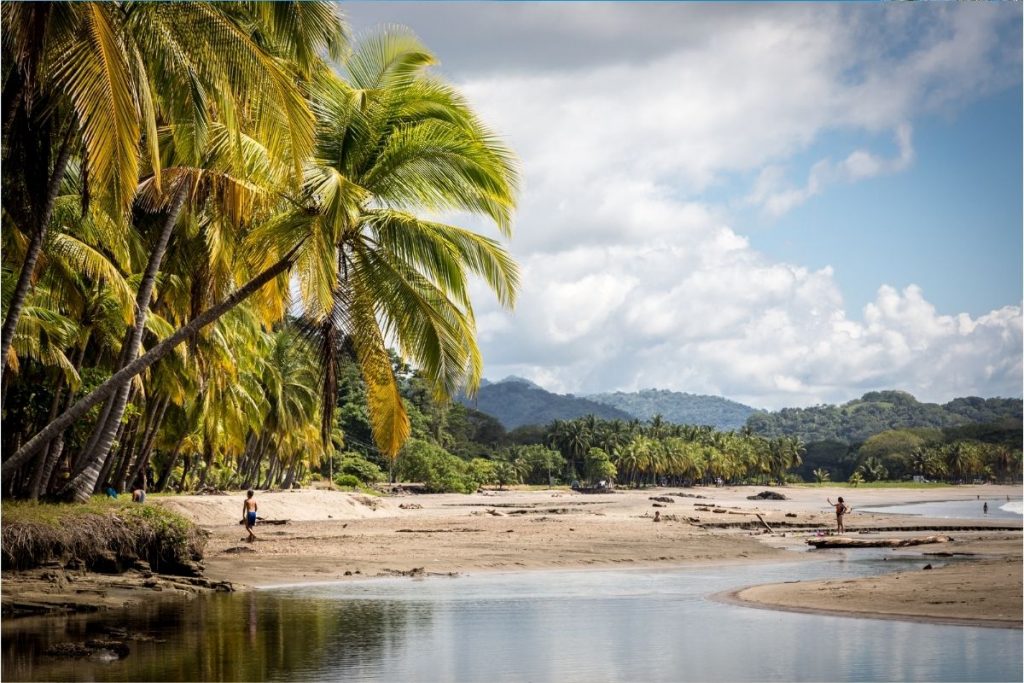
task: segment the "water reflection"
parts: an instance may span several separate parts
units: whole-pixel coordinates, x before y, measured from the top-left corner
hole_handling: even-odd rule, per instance
[[[382,651],[393,647],[404,631],[407,620],[415,620],[422,629],[430,626],[430,605],[409,606],[383,601],[365,601],[349,604],[268,593],[254,592],[235,595],[214,595],[192,601],[163,602],[101,615],[4,620],[2,650],[4,680],[154,680],[246,681],[295,679],[297,671],[326,670],[338,663],[379,660]],[[144,639],[130,641],[131,654],[123,660],[111,662],[60,659],[43,655],[53,642],[83,642],[89,639],[110,639],[110,629],[128,628],[130,636]]]
[[[843,618],[757,610],[709,601],[708,594],[754,583],[827,577],[853,577],[922,564],[921,560],[876,552],[833,555],[833,561],[675,570],[540,572],[419,581],[403,579],[299,587],[212,598],[184,604],[159,605],[120,616],[4,622],[3,673],[8,680],[155,680],[648,681],[720,680],[731,681],[798,680],[1021,680],[1021,631]],[[135,631],[167,639],[165,643],[137,643],[128,659],[106,665],[93,662],[66,662],[39,656],[48,642],[80,639],[127,621]]]

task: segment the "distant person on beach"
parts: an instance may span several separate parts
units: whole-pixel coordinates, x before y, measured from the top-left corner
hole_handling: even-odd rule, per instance
[[[106,495],[110,498],[115,500],[118,498],[118,494],[117,490],[112,487],[107,487],[105,491]]]
[[[655,515],[653,521],[655,522],[659,522],[661,521],[660,516],[660,511],[655,511]]]
[[[986,501],[983,505],[983,513],[986,514],[988,513],[988,504]]]
[[[132,490],[132,501],[138,503],[144,503],[146,495],[145,490],[140,487]]]
[[[254,491],[251,489],[247,491],[247,497],[243,504],[243,517],[246,530],[249,533],[248,542],[252,542],[257,539],[253,532],[253,528],[256,522],[258,505],[254,498]]]
[[[845,505],[843,497],[839,497],[836,503],[833,504],[830,498],[827,498],[828,503],[834,507],[835,509],[837,521],[837,533],[845,533],[844,520],[844,515],[852,509]]]

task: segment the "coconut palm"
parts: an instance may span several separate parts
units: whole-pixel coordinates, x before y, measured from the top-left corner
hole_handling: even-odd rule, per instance
[[[312,100],[319,121],[315,162],[306,169],[302,206],[271,227],[280,237],[278,254],[308,235],[296,258],[308,333],[320,352],[324,375],[322,384],[324,436],[333,419],[338,361],[342,342],[350,344],[363,372],[377,447],[393,459],[410,430],[385,344],[393,337],[403,355],[417,364],[439,398],[449,397],[465,385],[472,390],[480,380],[481,360],[475,340],[473,311],[468,294],[469,274],[480,276],[505,306],[513,304],[517,279],[516,266],[496,241],[456,226],[424,219],[416,213],[460,210],[490,218],[501,232],[508,236],[517,178],[510,154],[480,122],[457,92],[426,72],[435,59],[412,35],[393,30],[359,43],[346,65],[349,82],[327,74],[313,87]]]

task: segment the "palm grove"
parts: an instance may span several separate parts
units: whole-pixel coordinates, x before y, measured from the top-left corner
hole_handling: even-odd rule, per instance
[[[430,73],[433,55],[407,32],[392,28],[353,44],[332,3],[6,3],[3,7],[3,492],[32,499],[49,494],[83,500],[108,483],[120,488],[148,475],[205,485],[214,471],[228,471],[242,484],[260,478],[284,484],[334,450],[342,437],[335,408],[339,373],[348,360],[360,370],[375,448],[392,460],[411,432],[391,362],[389,343],[415,364],[436,401],[478,382],[482,366],[468,293],[470,277],[482,278],[503,305],[514,303],[517,268],[497,240],[423,217],[457,211],[482,216],[508,237],[518,181],[513,156],[479,120],[457,91]]]

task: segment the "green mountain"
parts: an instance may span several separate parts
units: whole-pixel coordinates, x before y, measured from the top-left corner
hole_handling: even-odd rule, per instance
[[[594,394],[586,397],[590,400],[616,408],[645,421],[659,414],[668,422],[679,424],[709,425],[721,430],[735,430],[744,426],[749,416],[756,411],[751,407],[717,396],[700,395],[654,389],[647,389],[636,392],[619,392]]]
[[[921,403],[911,394],[900,391],[868,392],[860,398],[839,406],[825,405],[806,408],[787,408],[774,412],[754,412],[747,421],[747,426],[755,432],[765,436],[797,436],[806,443],[828,441],[850,444],[861,442],[876,434],[893,429],[922,428],[952,428],[975,424],[987,424],[1011,421],[1021,423],[1024,404],[1020,399],[966,397],[956,399],[945,404]]]
[[[499,382],[482,384],[474,398],[460,397],[459,401],[466,406],[487,414],[499,420],[505,428],[510,430],[525,425],[543,425],[557,419],[561,420],[572,419],[592,414],[599,418],[631,420],[633,416],[621,410],[589,400],[571,395],[561,395],[546,391],[528,380],[517,377],[509,377]]]

